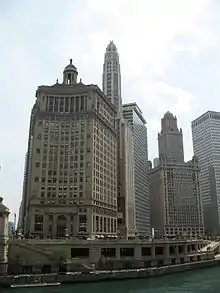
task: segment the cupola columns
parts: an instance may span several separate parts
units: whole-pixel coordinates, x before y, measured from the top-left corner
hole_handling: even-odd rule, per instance
[[[76,68],[72,63],[72,59],[70,59],[70,61],[69,65],[66,66],[63,72],[63,83],[67,85],[73,85],[77,83],[77,79],[78,73]]]

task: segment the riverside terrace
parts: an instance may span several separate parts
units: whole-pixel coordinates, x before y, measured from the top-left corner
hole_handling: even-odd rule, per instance
[[[61,251],[65,251],[68,262],[69,263],[74,260],[83,261],[84,264],[98,264],[101,260],[106,263],[110,261],[114,268],[121,267],[126,263],[133,267],[150,267],[193,262],[214,258],[214,253],[210,251],[203,252],[202,248],[209,245],[211,241],[203,240],[155,240],[151,241],[123,240],[68,240],[21,240],[15,239],[10,241],[9,248],[9,259],[14,259],[19,255],[21,260],[24,265],[49,264],[51,259],[50,257],[54,252]]]

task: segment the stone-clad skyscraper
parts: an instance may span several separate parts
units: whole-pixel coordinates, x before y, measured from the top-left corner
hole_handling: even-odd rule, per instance
[[[136,230],[135,205],[134,178],[133,145],[133,135],[132,130],[127,121],[123,119],[122,110],[121,85],[121,76],[119,58],[116,46],[111,40],[106,49],[103,68],[103,92],[115,107],[117,111],[116,128],[117,126],[117,168],[118,172],[117,183],[118,211],[118,226],[120,237],[125,238],[134,237]]]
[[[184,236],[188,237],[192,235],[194,236],[203,235],[204,232],[201,199],[200,194],[199,166],[197,157],[193,156],[192,160],[185,163],[184,160],[183,146],[182,129],[179,130],[177,124],[177,119],[172,113],[167,112],[161,120],[161,131],[158,135],[159,157],[159,165],[152,169],[149,174],[151,206],[151,216],[152,228],[154,228],[160,236],[174,237],[175,236]]]
[[[61,238],[68,234],[78,237],[88,237],[93,239],[97,236],[116,236],[117,232],[117,146],[115,121],[117,112],[115,108],[96,85],[86,85],[81,82],[77,82],[78,71],[70,59],[70,64],[66,66],[63,72],[63,82],[48,86],[39,86],[36,93],[36,101],[32,111],[30,127],[25,182],[22,203],[23,230],[25,234],[31,234],[43,238]]]

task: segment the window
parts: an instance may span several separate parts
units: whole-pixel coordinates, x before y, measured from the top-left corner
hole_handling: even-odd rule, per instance
[[[36,153],[40,154],[40,148],[37,148],[36,151]]]
[[[36,162],[36,166],[35,164],[36,167],[40,167],[40,162]]]

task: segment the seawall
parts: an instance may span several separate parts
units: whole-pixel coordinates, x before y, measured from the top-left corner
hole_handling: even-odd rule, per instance
[[[182,264],[174,265],[163,267],[157,268],[125,270],[101,271],[82,272],[71,272],[64,274],[51,274],[31,275],[9,276],[0,276],[0,286],[9,286],[13,284],[17,284],[24,285],[22,284],[45,283],[52,283],[56,282],[65,283],[71,283],[92,282],[107,281],[133,279],[141,279],[160,276],[162,275],[178,273],[192,270],[199,269],[216,266],[220,265],[220,260],[211,259],[211,260]]]

